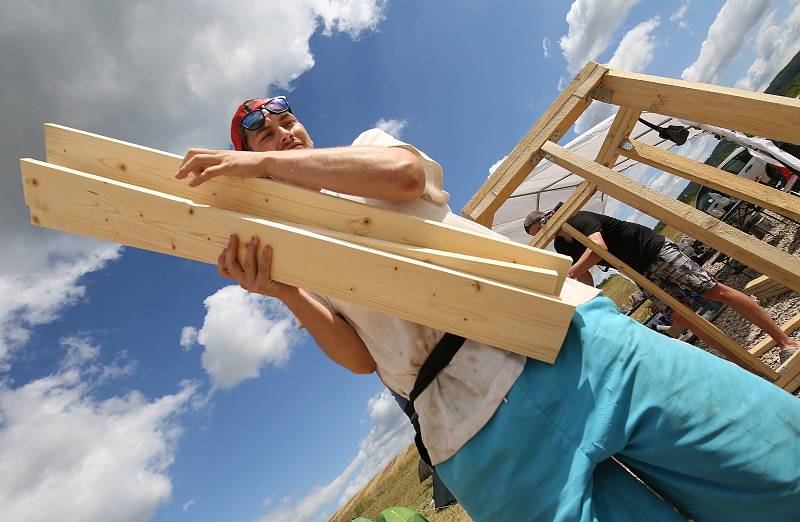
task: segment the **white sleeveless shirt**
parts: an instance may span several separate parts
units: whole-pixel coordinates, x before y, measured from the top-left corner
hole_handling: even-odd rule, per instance
[[[415,401],[415,408],[419,416],[423,440],[434,465],[447,460],[487,423],[523,369],[526,360],[524,356],[496,348],[468,339],[452,360]],[[379,376],[387,386],[407,397],[413,388],[419,369],[444,332],[388,315],[384,313],[336,299],[312,294],[320,302],[332,311],[340,314],[353,326],[376,362]],[[420,199],[409,202],[393,202],[323,191],[340,197],[470,230],[481,234],[506,239],[485,227],[453,213],[447,204],[450,195],[442,189],[442,167],[422,152],[378,129],[370,129],[359,136],[352,145],[374,145],[403,147],[423,159],[426,181],[425,191]],[[576,305],[584,303],[598,294],[598,290],[567,278],[561,298]]]

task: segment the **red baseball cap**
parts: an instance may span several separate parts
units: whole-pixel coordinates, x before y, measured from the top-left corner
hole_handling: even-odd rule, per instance
[[[245,143],[245,136],[244,132],[245,128],[252,130],[256,130],[264,125],[264,120],[260,112],[255,115],[255,121],[252,120],[245,122],[246,117],[250,114],[259,109],[266,109],[267,113],[278,114],[286,112],[292,113],[291,108],[285,96],[278,96],[271,98],[259,98],[247,100],[241,103],[237,108],[231,122],[231,140],[235,150],[246,150]]]
[[[245,150],[244,141],[244,133],[241,124],[244,117],[252,111],[254,107],[265,104],[271,99],[267,98],[257,98],[255,99],[250,99],[243,102],[238,106],[232,118],[230,131],[231,139],[234,149],[235,150]]]

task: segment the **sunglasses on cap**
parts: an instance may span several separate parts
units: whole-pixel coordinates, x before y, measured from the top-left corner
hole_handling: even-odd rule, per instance
[[[261,129],[264,126],[266,119],[265,111],[272,114],[279,114],[287,112],[291,113],[292,111],[286,96],[278,96],[268,100],[260,105],[253,107],[249,113],[245,115],[240,124],[243,129],[254,131]]]

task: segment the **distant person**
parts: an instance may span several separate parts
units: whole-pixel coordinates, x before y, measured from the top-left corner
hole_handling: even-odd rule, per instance
[[[692,294],[696,293],[705,299],[720,302],[730,307],[768,334],[778,344],[781,363],[789,358],[798,349],[798,344],[781,329],[755,300],[739,291],[717,281],[703,268],[681,251],[676,243],[646,227],[636,223],[622,221],[609,216],[581,210],[568,223],[598,245],[656,284],[679,301],[691,307]],[[568,275],[587,284],[593,284],[589,269],[594,265],[610,266],[599,256],[561,229],[555,239],[554,245],[557,252],[570,256],[574,262]],[[523,226],[528,234],[535,236],[552,215],[554,211],[533,211],[526,218]],[[685,318],[673,309],[672,320],[678,326],[691,329]],[[713,348],[720,348],[717,342],[699,332],[693,332]]]
[[[651,331],[619,313],[615,305],[593,288],[568,278],[562,299],[577,306],[557,360],[551,365],[337,299],[315,294],[271,279],[272,248],[250,237],[243,258],[238,255],[238,237],[234,236],[219,256],[218,271],[250,291],[280,299],[292,310],[331,359],[354,373],[378,373],[383,382],[413,402],[430,460],[459,502],[476,522],[682,520],[669,503],[698,520],[750,521],[757,519],[800,521],[800,403],[785,391],[713,356]],[[442,184],[442,167],[417,149],[375,128],[362,133],[351,146],[315,149],[311,137],[283,97],[248,100],[237,107],[230,126],[235,150],[190,150],[175,176],[195,186],[216,176],[265,177],[489,235],[493,231],[451,213]],[[669,501],[659,498],[610,459],[615,455]],[[330,103],[358,104],[358,100],[331,97]],[[442,349],[452,350],[452,360],[441,359]],[[756,411],[764,421],[753,422]]]

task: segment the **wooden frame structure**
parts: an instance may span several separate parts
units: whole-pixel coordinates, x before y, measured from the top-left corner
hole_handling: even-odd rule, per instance
[[[631,139],[630,134],[642,111],[700,122],[791,143],[800,143],[800,100],[711,85],[627,72],[589,62],[566,88],[465,206],[462,215],[490,227],[494,214],[542,159],[546,159],[583,178],[582,183],[533,239],[530,245],[545,248],[560,230],[565,230],[609,263],[684,316],[693,330],[714,339],[734,361],[791,392],[800,387],[800,354],[796,354],[775,371],[758,358],[775,344],[769,337],[749,350],[738,345],[709,322],[693,313],[661,289],[618,259],[599,248],[567,223],[598,190],[663,222],[738,260],[769,278],[773,284],[800,292],[800,259],[752,237],[700,211],[633,180],[611,169],[620,155],[698,183],[713,187],[792,219],[800,219],[800,198],[779,191],[667,151]],[[587,107],[594,102],[618,105],[618,112],[594,162],[560,146],[558,142]],[[790,333],[800,327],[800,314],[781,327]]]
[[[100,238],[154,251],[215,264],[231,232],[246,238],[257,235],[262,243],[275,245],[271,276],[276,280],[357,304],[551,363],[556,359],[575,307],[559,297],[570,265],[569,257],[443,224],[264,179],[215,178],[194,189],[174,177],[182,157],[57,125],[45,124],[46,162],[23,158],[21,167],[25,199],[35,225]]]

